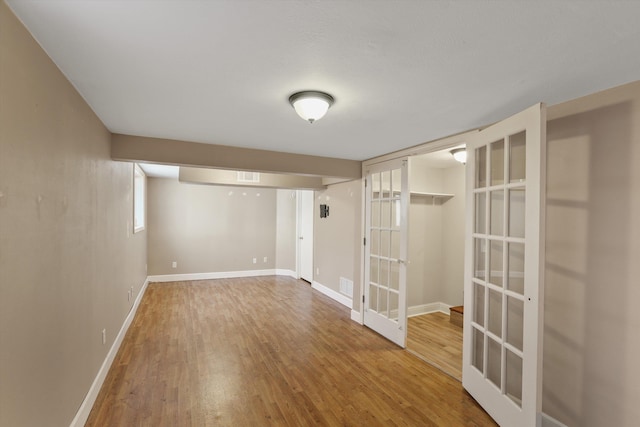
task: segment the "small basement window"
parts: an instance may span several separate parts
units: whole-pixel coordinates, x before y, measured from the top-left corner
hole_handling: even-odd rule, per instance
[[[145,212],[146,176],[138,164],[134,164],[134,184],[133,188],[134,192],[134,218],[133,222],[134,226],[134,234],[145,229]]]

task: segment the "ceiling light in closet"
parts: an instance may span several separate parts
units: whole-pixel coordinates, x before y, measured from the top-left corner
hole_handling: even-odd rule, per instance
[[[453,156],[455,160],[463,164],[466,164],[467,156],[466,148],[458,148],[450,151],[450,152]]]

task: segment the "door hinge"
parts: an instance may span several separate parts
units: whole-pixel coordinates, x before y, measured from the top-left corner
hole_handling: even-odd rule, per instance
[[[366,246],[366,238],[367,237],[363,238],[363,245]]]
[[[362,302],[364,305],[365,299],[365,295],[363,295],[362,298]]]

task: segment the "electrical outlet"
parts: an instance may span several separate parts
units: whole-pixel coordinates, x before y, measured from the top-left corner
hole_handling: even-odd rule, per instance
[[[253,264],[256,264],[257,262],[257,258],[253,258]]]
[[[320,275],[320,268],[316,268],[316,275]]]
[[[131,297],[131,291],[129,290],[128,289],[127,294],[128,301],[130,301]]]
[[[177,263],[178,262],[174,261],[172,263],[172,268],[175,268],[173,269],[177,268]]]
[[[102,332],[102,344],[105,345],[106,343],[106,329],[103,329]]]
[[[263,258],[263,262],[266,263],[267,263],[268,258],[266,256]]]

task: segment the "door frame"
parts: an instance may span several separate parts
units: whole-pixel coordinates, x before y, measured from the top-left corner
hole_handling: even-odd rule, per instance
[[[311,240],[312,238],[311,253],[309,255],[311,259],[311,281],[308,282],[313,284],[314,272],[313,230],[315,203],[315,192],[312,190],[296,190],[296,236],[295,234],[296,242],[296,276],[298,279],[302,279],[302,254],[303,246],[300,241],[301,240],[302,226],[302,219],[304,212],[302,198],[303,191],[307,191],[311,192],[311,198],[314,205],[311,209],[310,218],[312,231]]]
[[[466,140],[472,135],[480,131],[478,129],[455,135],[404,150],[365,161],[362,163],[361,194],[361,241],[362,245],[360,269],[360,293],[359,297],[360,305],[360,310],[357,319],[358,323],[364,324],[364,307],[363,303],[365,296],[365,271],[367,254],[364,245],[364,240],[367,234],[366,225],[367,212],[366,199],[366,181],[367,171],[374,165],[388,161],[411,157],[440,151],[453,149],[462,145],[466,145]],[[408,324],[407,310],[405,308],[405,324]],[[410,233],[409,227],[407,220],[407,233]],[[407,189],[410,191],[410,181]],[[408,162],[409,169],[412,162]]]

